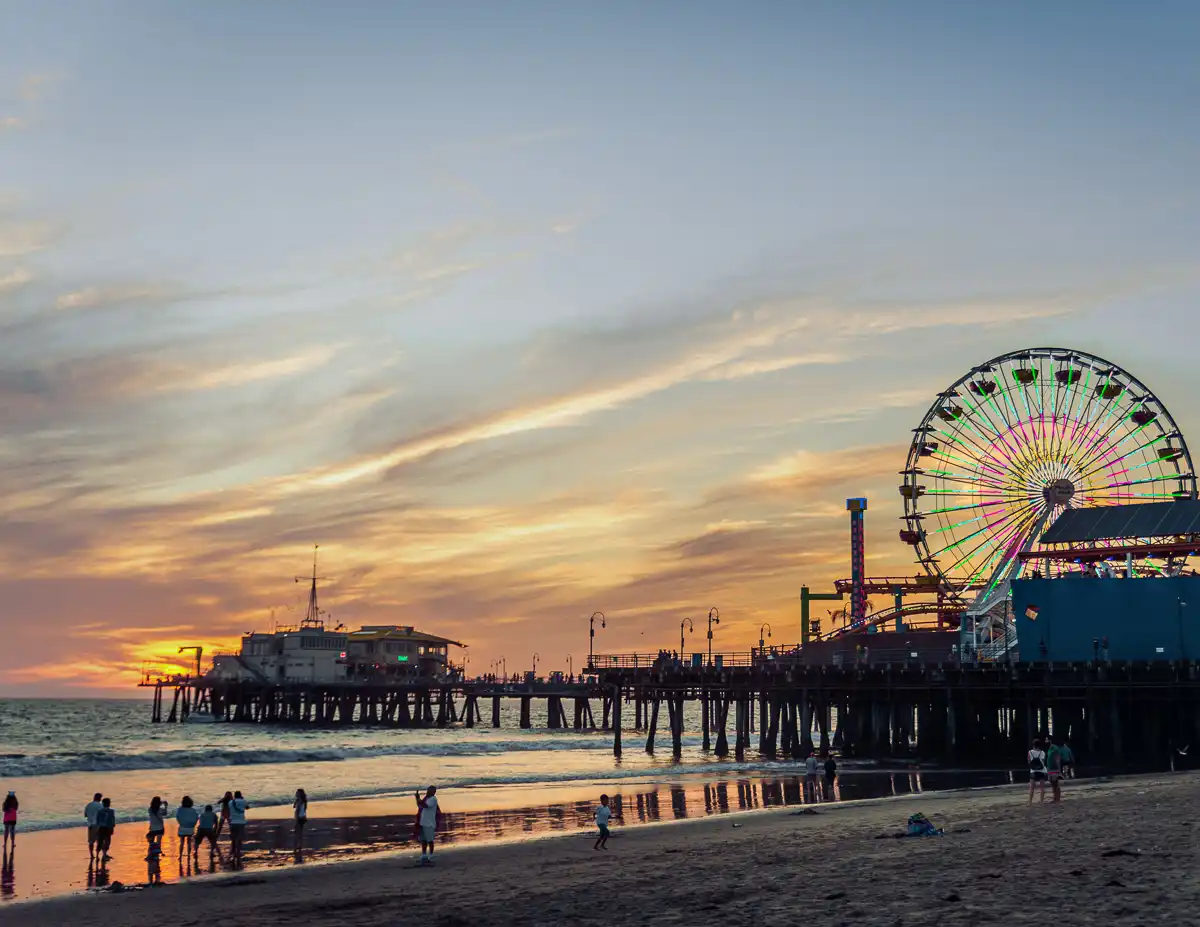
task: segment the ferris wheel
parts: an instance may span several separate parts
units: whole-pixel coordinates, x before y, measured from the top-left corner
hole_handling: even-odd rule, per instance
[[[1003,355],[972,369],[939,394],[915,430],[900,488],[904,501],[902,540],[914,546],[919,563],[937,581],[942,594],[980,611],[1008,594],[1008,582],[1023,569],[1022,553],[1038,550],[1038,538],[1065,509],[1196,497],[1197,486],[1191,457],[1181,431],[1163,403],[1130,373],[1092,354],[1056,348],[1037,348]]]

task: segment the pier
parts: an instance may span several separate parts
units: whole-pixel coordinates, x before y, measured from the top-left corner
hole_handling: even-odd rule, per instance
[[[1191,767],[1190,745],[1200,754],[1200,664],[1193,661],[1052,663],[927,663],[882,652],[854,665],[806,665],[799,656],[715,655],[709,665],[694,666],[635,655],[596,655],[590,673],[579,682],[444,682],[299,684],[209,683],[202,677],[147,678],[142,684],[154,688],[153,721],[186,721],[200,714],[216,722],[298,725],[373,725],[400,728],[501,725],[504,701],[518,702],[517,723],[523,730],[533,726],[533,703],[542,701],[549,730],[611,731],[615,756],[630,747],[681,756],[685,733],[701,735],[701,748],[718,756],[804,759],[810,751],[877,760],[942,762],[965,766],[1010,765],[1021,762],[1033,737],[1048,734],[1069,741],[1085,763],[1115,768]]]
[[[494,728],[501,727],[501,705],[507,701],[519,702],[519,727],[532,729],[532,703],[544,700],[548,729],[609,730],[620,709],[614,708],[614,696],[594,683],[520,682],[495,683],[475,682],[445,682],[417,679],[400,683],[345,682],[320,684],[310,683],[212,682],[202,676],[146,677],[139,686],[153,689],[151,721],[170,723],[203,720],[216,722],[330,726],[345,725],[371,725],[404,728],[462,726],[470,728],[484,724],[484,705],[489,709],[488,723]],[[599,702],[601,720],[598,725],[592,701]]]
[[[940,762],[969,766],[1022,764],[1032,738],[1048,734],[1069,741],[1086,762],[1112,768],[1190,766],[1188,746],[1200,742],[1200,664],[1189,662],[925,664],[903,661],[847,666],[808,666],[796,659],[740,668],[617,669],[601,671],[601,680],[635,705],[636,717],[645,719],[645,750],[658,749],[659,726],[674,755],[681,755],[685,704],[700,704],[702,746],[720,757],[732,754],[741,760],[749,750],[769,758],[804,758],[812,751],[879,760]],[[620,739],[614,736],[614,750],[620,752]]]

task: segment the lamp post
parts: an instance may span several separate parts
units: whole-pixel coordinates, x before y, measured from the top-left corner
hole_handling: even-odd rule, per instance
[[[689,632],[694,632],[694,624],[691,618],[686,618],[681,621],[680,627],[681,641],[679,653],[679,658],[681,662],[684,662],[684,650],[685,646],[684,631],[686,625]]]
[[[533,675],[535,682],[537,677],[537,665],[540,658],[540,653],[535,652],[532,659],[533,667]]]
[[[497,664],[502,668],[502,680],[506,685],[507,681],[506,657],[502,656],[496,659]]]
[[[712,647],[713,635],[712,626],[714,623],[719,624],[719,616],[716,606],[710,609],[708,617],[708,628],[707,632],[708,644],[708,662],[711,667],[712,664]]]
[[[569,670],[569,680],[573,680],[573,656],[568,653],[567,658]]]
[[[763,636],[764,629],[766,630],[768,639],[772,636],[772,630],[769,623],[763,623],[760,627],[760,639],[759,643],[760,655],[765,648],[765,642]]]
[[[602,612],[596,611],[589,619],[589,651],[588,664],[589,670],[593,665],[593,660],[595,632],[594,623],[598,616],[601,621],[601,626],[603,630],[606,626],[605,616]]]

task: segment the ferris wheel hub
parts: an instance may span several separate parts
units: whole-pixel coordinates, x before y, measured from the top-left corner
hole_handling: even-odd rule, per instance
[[[1076,490],[1073,482],[1069,479],[1061,478],[1053,481],[1044,488],[1042,494],[1047,504],[1052,507],[1067,506],[1075,494]]]

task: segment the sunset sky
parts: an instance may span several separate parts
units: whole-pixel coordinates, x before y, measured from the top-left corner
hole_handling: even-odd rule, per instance
[[[139,666],[188,644],[232,648],[243,631],[301,617],[313,544],[320,544],[325,606],[336,623],[404,623],[469,642],[472,672],[505,655],[509,668],[581,666],[592,611],[608,616],[598,651],[678,647],[679,620],[720,609],[716,649],[748,649],[767,620],[778,644],[799,639],[798,591],[849,573],[845,497],[868,495],[868,571],[914,573],[910,550],[898,542],[899,480],[911,431],[938,392],[977,362],[1015,348],[1054,343],[1096,352],[1126,367],[1158,392],[1190,436],[1199,433],[1200,7],[1193,3],[858,3],[124,2],[0,2],[0,695],[134,695]]]

